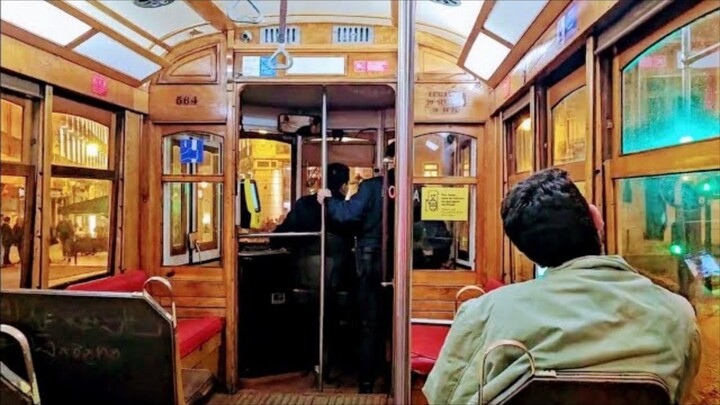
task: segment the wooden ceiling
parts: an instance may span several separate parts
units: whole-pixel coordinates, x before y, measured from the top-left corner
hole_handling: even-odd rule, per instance
[[[214,0],[176,0],[159,8],[140,8],[130,0],[24,0],[20,1],[4,1],[0,13],[2,33],[80,64],[100,73],[138,88],[159,70],[170,65],[166,55],[176,46],[192,39],[243,27],[237,21],[260,19],[259,26],[272,26],[278,24],[279,0]],[[487,81],[502,63],[515,58],[515,48],[528,48],[545,28],[564,8],[570,0],[461,0],[458,6],[448,6],[437,0],[419,0],[417,11],[417,29],[448,40],[463,48],[458,65]],[[377,25],[397,25],[397,0],[290,0],[288,6],[288,24],[323,22],[341,24]],[[253,3],[261,13],[253,9]]]

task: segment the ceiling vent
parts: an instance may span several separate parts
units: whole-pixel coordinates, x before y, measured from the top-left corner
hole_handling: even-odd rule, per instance
[[[264,44],[274,44],[279,43],[279,26],[269,27],[262,28],[260,35],[260,42]],[[300,27],[286,27],[286,32],[285,43],[289,45],[296,45],[300,44]]]
[[[433,2],[443,5],[452,7],[456,7],[460,5],[461,1],[462,0],[430,0]]]
[[[141,8],[157,8],[165,6],[171,4],[176,0],[133,0],[134,5]]]
[[[342,26],[333,26],[333,43],[338,44],[370,44],[374,43],[374,31],[373,27],[365,26]]]

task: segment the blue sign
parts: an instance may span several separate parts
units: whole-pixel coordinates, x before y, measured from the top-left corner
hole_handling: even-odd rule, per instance
[[[187,139],[182,139],[180,142],[180,163],[182,164],[203,163],[203,155],[204,143],[203,139],[195,138],[191,138]]]
[[[260,77],[276,77],[277,73],[273,63],[272,64],[269,56],[264,56],[260,58]]]
[[[575,2],[568,10],[565,17],[564,32],[564,37],[565,39],[569,38],[577,32],[578,26],[578,6]]]

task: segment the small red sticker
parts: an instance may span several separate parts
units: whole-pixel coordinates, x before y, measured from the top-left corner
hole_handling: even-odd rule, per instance
[[[93,93],[98,95],[103,96],[107,95],[108,91],[108,83],[106,78],[100,75],[94,74],[91,80],[91,89]]]

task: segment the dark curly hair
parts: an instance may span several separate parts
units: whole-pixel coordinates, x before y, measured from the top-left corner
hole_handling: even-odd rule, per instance
[[[601,253],[602,245],[587,202],[565,171],[557,168],[551,168],[536,173],[513,187],[503,201],[501,209],[504,230],[514,245],[532,261],[543,267],[555,267],[575,258],[590,255],[597,255]]]

